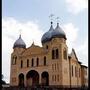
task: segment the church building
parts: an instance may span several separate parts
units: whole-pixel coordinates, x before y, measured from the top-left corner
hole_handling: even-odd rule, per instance
[[[66,43],[67,38],[65,33],[60,26],[58,22],[55,28],[53,28],[53,22],[51,22],[51,25],[48,31],[43,35],[41,39],[42,47],[38,46],[33,43],[32,44],[30,47],[26,48],[26,44],[25,43],[22,39],[21,34],[19,37],[15,42],[13,46],[13,51],[11,54],[11,63],[10,82],[10,86],[25,86],[42,85],[55,85],[77,87],[86,86],[88,85],[87,70],[87,66],[83,65],[82,64],[80,60],[78,60],[77,56],[74,49],[72,49],[72,51],[69,55],[68,52],[68,47]]]

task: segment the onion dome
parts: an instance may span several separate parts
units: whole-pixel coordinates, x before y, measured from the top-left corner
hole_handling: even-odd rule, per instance
[[[53,25],[53,22],[51,22],[51,26],[48,32],[45,33],[42,37],[41,42],[44,43],[51,40],[53,29],[54,31],[53,27],[52,23]]]
[[[66,35],[64,31],[59,27],[59,23],[57,23],[57,25],[55,29],[52,33],[52,37],[50,38],[54,38],[57,37],[66,39]]]
[[[52,26],[53,22],[51,22],[51,26],[48,32],[45,33],[42,37],[41,42],[44,43],[51,40],[53,38],[58,38],[56,37],[60,38],[64,38],[66,41],[66,35],[64,31],[59,27],[59,23],[57,23],[57,25],[55,29],[53,29],[53,24]]]
[[[17,48],[15,47],[22,48],[26,48],[26,45],[24,41],[22,39],[20,34],[19,38],[15,41],[13,48]]]

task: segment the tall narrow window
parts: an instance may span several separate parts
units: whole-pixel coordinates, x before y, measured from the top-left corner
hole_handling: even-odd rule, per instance
[[[56,49],[56,59],[60,58],[59,57],[58,49]]]
[[[77,69],[75,65],[75,77],[77,77]]]
[[[72,77],[73,75],[73,64],[72,66]]]
[[[80,67],[79,70],[79,78],[80,76],[81,71],[80,73]]]
[[[63,51],[64,59],[67,59],[67,51],[65,50]]]
[[[39,64],[39,58],[37,58],[37,67]]]
[[[57,81],[59,81],[59,75],[57,75]]]
[[[27,67],[29,67],[29,59],[27,59]]]
[[[21,59],[21,68],[23,68],[23,61]]]
[[[52,75],[52,81],[54,81],[54,75]]]
[[[44,56],[44,67],[46,64],[46,56]]]
[[[46,45],[46,49],[48,49],[48,45]]]
[[[56,58],[54,56],[55,52],[56,51],[52,50],[52,59]]]
[[[32,57],[32,61],[31,65],[33,68],[34,64],[34,59]]]
[[[15,65],[17,60],[17,57],[13,56],[12,59],[12,65]]]
[[[18,57],[15,57],[15,61],[14,64],[16,64],[17,58]]]

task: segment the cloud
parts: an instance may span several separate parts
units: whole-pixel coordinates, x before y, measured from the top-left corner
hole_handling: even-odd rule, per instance
[[[88,8],[88,0],[66,0],[68,11],[74,14],[76,14]]]
[[[71,53],[72,48],[74,48],[77,56],[80,62],[81,60],[82,64],[89,66],[88,65],[88,36],[87,34],[83,41],[83,43],[78,44],[77,41],[79,40],[80,36],[78,33],[79,33],[79,28],[77,27],[72,23],[67,23],[62,26],[62,27],[66,34],[67,38],[67,43],[66,41],[68,48],[68,52]]]
[[[67,39],[67,45],[69,48],[69,53],[70,53],[75,43],[74,43],[77,39],[78,38],[78,34],[79,28],[78,28],[74,25],[71,23],[67,23],[62,26],[64,31],[65,31]]]
[[[86,37],[84,41],[83,39],[83,43],[81,43],[78,47],[78,44],[75,48],[77,51],[77,56],[80,58],[78,59],[82,61],[83,59],[83,64],[88,66],[88,34],[87,37]]]
[[[19,32],[20,28],[22,31],[21,33],[22,37],[22,38],[25,42],[27,46],[27,47],[31,46],[31,45],[34,40],[35,44],[42,46],[41,45],[41,39],[43,32],[41,29],[41,28],[38,23],[37,23],[33,21],[21,22],[11,17],[7,17],[9,18],[2,18],[2,72],[4,76],[4,78],[6,81],[7,82],[11,82],[9,81],[10,79],[10,60],[12,59],[10,59],[12,51],[13,51],[13,46],[14,42],[18,39],[20,33]]]

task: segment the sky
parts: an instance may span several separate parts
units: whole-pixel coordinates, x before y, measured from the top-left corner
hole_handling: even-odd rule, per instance
[[[13,45],[14,43],[18,38],[21,33],[22,38],[26,44],[27,47],[30,47],[33,42],[33,40],[36,45],[42,46],[41,42],[41,38],[43,34],[49,30],[50,26],[51,19],[48,17],[52,14],[54,15],[52,19],[53,23],[53,27],[55,28],[57,23],[57,19],[55,18],[59,17],[59,19],[60,27],[65,31],[67,39],[66,44],[67,42],[68,49],[68,53],[71,53],[72,48],[74,48],[79,61],[81,61],[83,65],[89,66],[88,65],[88,0],[2,0],[2,73],[4,76],[3,80],[4,79],[8,84],[10,81],[10,68],[11,58],[11,54],[13,51]]]

